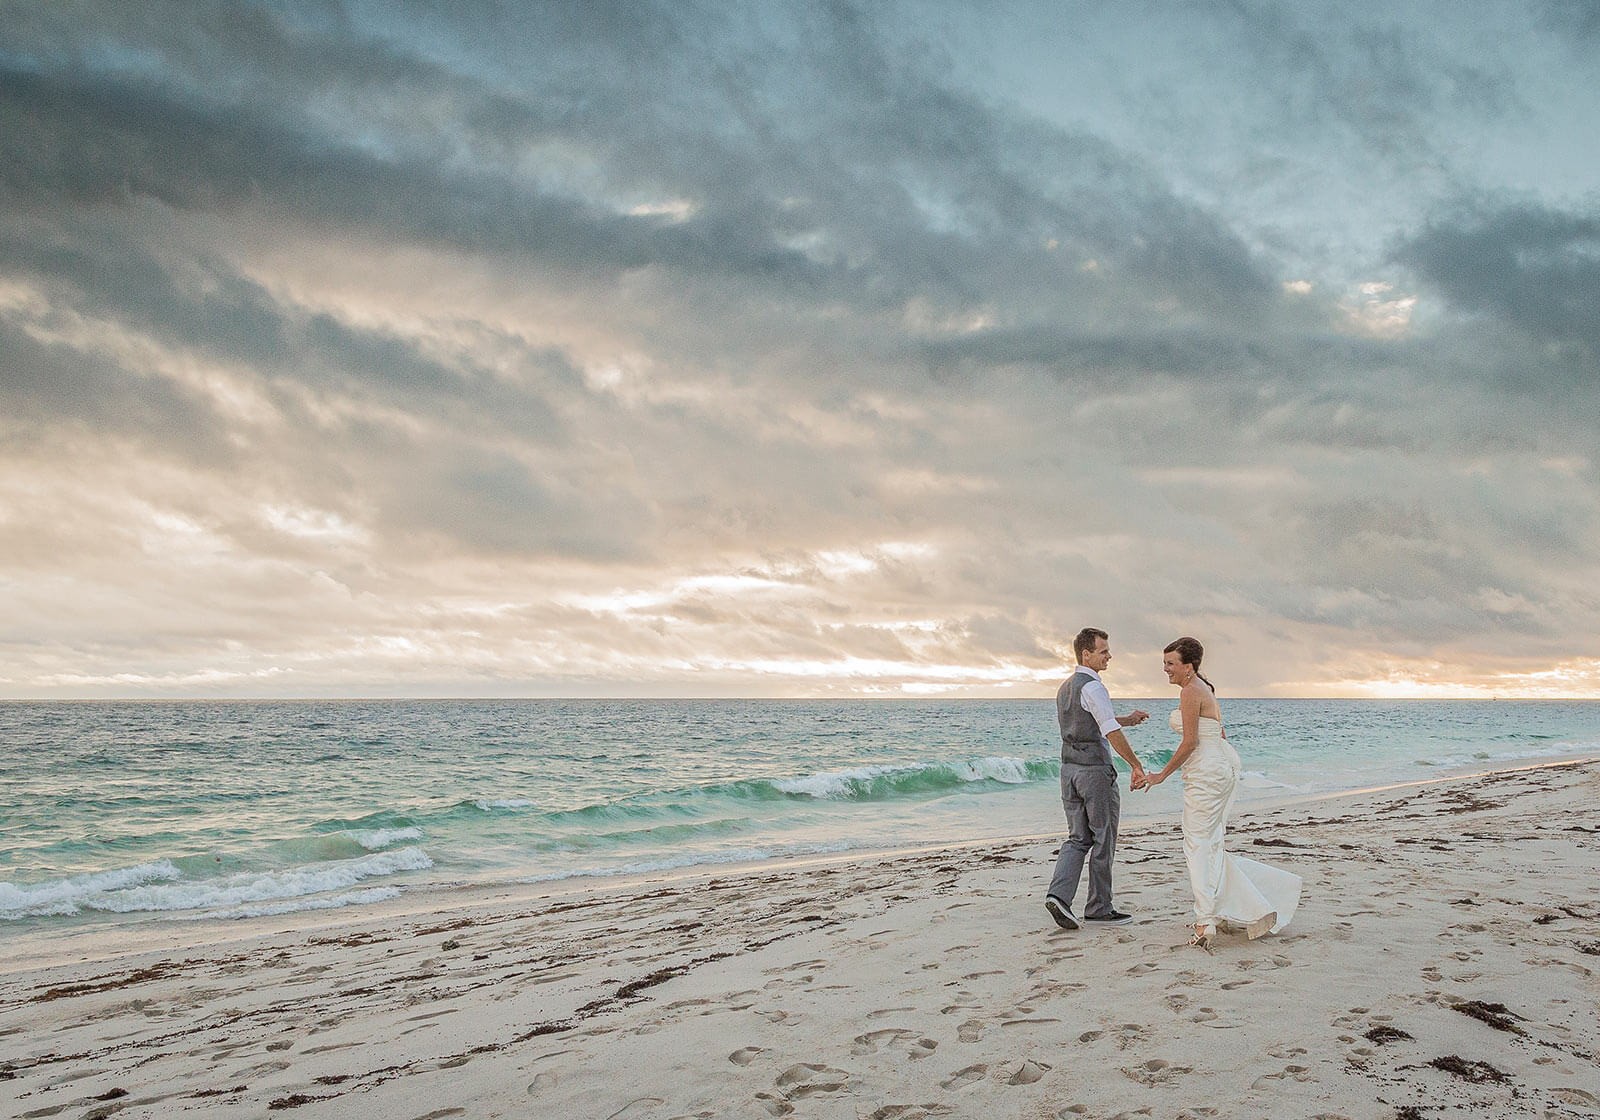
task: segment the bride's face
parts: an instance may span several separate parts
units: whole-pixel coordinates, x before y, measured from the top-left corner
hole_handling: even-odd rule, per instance
[[[1163,668],[1170,682],[1177,685],[1183,677],[1187,676],[1186,667],[1177,651],[1163,653]]]

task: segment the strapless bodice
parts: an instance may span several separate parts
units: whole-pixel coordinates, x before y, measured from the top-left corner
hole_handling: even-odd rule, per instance
[[[1222,723],[1215,718],[1202,716],[1198,718],[1196,748],[1181,768],[1187,774],[1191,769],[1220,767],[1238,772],[1243,765],[1237,753],[1224,737]],[[1182,734],[1182,718],[1179,710],[1173,710],[1169,717],[1169,725],[1174,732]]]
[[[1201,741],[1222,738],[1222,725],[1216,718],[1202,716],[1198,718],[1197,732]],[[1180,710],[1174,709],[1169,716],[1169,727],[1175,732],[1182,734],[1182,719]]]

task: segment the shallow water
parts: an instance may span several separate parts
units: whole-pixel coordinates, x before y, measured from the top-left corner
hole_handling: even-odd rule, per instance
[[[1057,831],[1061,828],[1052,701],[429,701],[0,703],[0,935],[115,921],[241,917],[374,904],[408,890],[448,884],[545,881],[835,851]],[[1246,762],[1241,800],[1301,796],[1600,752],[1600,702],[1225,700],[1228,735]],[[1119,700],[1118,711],[1145,707],[1154,717],[1129,738],[1148,764],[1165,762],[1177,740],[1164,724],[1173,700]],[[1175,815],[1182,785],[1170,782],[1148,794],[1123,794],[1126,818]]]

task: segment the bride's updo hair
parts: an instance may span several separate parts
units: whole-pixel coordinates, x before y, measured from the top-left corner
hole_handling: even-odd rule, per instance
[[[1196,675],[1215,692],[1214,685],[1200,672],[1203,656],[1203,646],[1196,638],[1184,636],[1174,641],[1164,648],[1163,653],[1177,652],[1182,663],[1192,667]]]

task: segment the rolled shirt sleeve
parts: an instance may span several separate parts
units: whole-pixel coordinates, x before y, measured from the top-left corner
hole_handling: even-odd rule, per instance
[[[1109,693],[1102,681],[1097,678],[1091,680],[1083,686],[1080,696],[1083,708],[1093,716],[1103,737],[1108,737],[1111,732],[1121,730],[1121,726],[1116,718]]]

